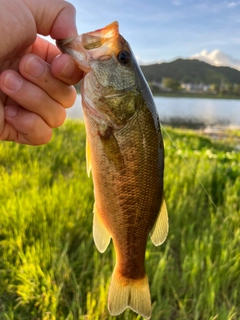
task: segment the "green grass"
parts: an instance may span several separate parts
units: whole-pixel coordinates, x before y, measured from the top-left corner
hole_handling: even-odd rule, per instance
[[[116,319],[110,316],[107,309],[107,293],[111,275],[114,265],[114,253],[112,243],[104,254],[100,254],[95,247],[92,238],[92,209],[93,205],[92,182],[86,175],[85,162],[85,131],[82,123],[75,121],[68,121],[62,128],[55,130],[54,137],[50,143],[45,146],[37,147],[24,146],[5,142],[0,143],[0,320],[35,319],[80,320],[95,320]],[[168,133],[178,148],[177,151],[165,133],[165,194],[167,201],[170,220],[170,231],[166,242],[160,247],[154,247],[149,241],[146,254],[146,267],[149,277],[153,308],[153,319],[210,320],[240,319],[240,154],[234,147],[234,136],[227,143],[215,142],[191,132],[167,128]],[[128,310],[117,318],[123,320],[140,320],[141,317]],[[198,178],[191,171],[184,161],[183,155]],[[198,180],[202,182],[209,196],[203,190]]]

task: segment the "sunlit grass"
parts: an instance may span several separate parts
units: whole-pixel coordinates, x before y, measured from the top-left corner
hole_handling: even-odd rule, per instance
[[[92,182],[86,175],[85,150],[85,131],[82,123],[70,121],[55,132],[53,140],[47,146],[33,147],[1,142],[0,147],[0,320],[32,319],[89,320],[116,319],[110,316],[107,309],[107,293],[111,275],[114,265],[114,255],[112,243],[104,254],[100,254],[95,247],[92,238],[92,209],[93,205]],[[234,148],[234,138],[229,143],[213,142],[192,132],[166,128],[177,148],[177,150],[165,133],[165,196],[167,200],[170,220],[170,231],[166,242],[160,247],[154,247],[149,240],[146,255],[146,267],[151,287],[153,314],[152,319],[200,319],[223,319],[240,319],[240,155],[238,150]],[[128,310],[117,319],[131,320],[139,320],[142,318]],[[199,179],[206,189],[207,194],[200,185]],[[182,157],[186,159],[191,169],[187,166]]]

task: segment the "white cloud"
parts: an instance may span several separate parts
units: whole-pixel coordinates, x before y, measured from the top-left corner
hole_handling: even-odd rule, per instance
[[[240,70],[240,60],[232,57],[233,56],[228,55],[217,49],[216,49],[212,51],[208,51],[204,49],[199,53],[197,53],[191,56],[190,59],[197,59],[205,62],[215,66],[227,66]]]
[[[239,5],[240,3],[238,0],[237,2],[233,2],[227,3],[227,7],[229,8],[233,8]]]
[[[226,5],[228,6],[226,7],[231,8],[236,6],[236,3],[235,2],[231,2]]]

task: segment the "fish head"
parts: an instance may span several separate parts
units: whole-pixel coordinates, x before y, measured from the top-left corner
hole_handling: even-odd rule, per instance
[[[117,22],[114,22],[104,28],[69,39],[57,41],[57,45],[63,53],[70,54],[78,65],[85,73],[84,77],[82,93],[83,98],[93,108],[101,113],[100,116],[106,119],[116,126],[121,126],[134,114],[135,110],[136,99],[139,95],[136,84],[136,68],[137,64],[132,51],[128,43],[119,33]]]

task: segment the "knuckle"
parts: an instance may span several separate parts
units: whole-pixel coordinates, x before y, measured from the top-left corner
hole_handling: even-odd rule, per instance
[[[48,122],[47,120],[48,125],[52,128],[56,128],[62,125],[64,122],[66,118],[66,110],[62,107],[60,108],[59,109],[57,113],[56,111],[57,116],[55,117],[51,117]]]
[[[64,100],[63,107],[67,109],[73,106],[73,105],[75,101],[77,96],[76,91],[76,90],[73,86],[69,86],[68,90],[68,94],[66,95]]]
[[[29,119],[28,123],[27,132],[25,132],[25,138],[30,144],[35,145],[40,145],[48,143],[51,140],[52,136],[52,130],[39,116],[35,114],[31,114],[31,119]]]
[[[52,131],[49,127],[49,130],[48,130],[42,135],[41,136],[39,139],[39,141],[34,145],[38,145],[47,144],[49,141],[50,143],[50,141],[52,137]]]
[[[46,69],[47,65],[46,64],[40,57],[36,56],[33,54],[28,54],[21,59],[19,65],[19,69],[21,73],[22,74],[28,78],[32,79],[32,77],[35,78],[41,78],[46,73]]]
[[[22,127],[18,129],[24,132],[26,136],[33,137],[33,139],[40,134],[38,133],[41,132],[41,134],[45,134],[46,130],[41,130],[42,128],[42,120],[40,116],[34,113],[25,113],[23,110],[22,113]]]
[[[65,108],[68,108],[72,106],[76,98],[76,91],[73,85],[65,85],[60,89],[62,89],[61,91],[58,89],[54,91],[56,92],[52,92],[52,95],[55,99],[61,105]]]

